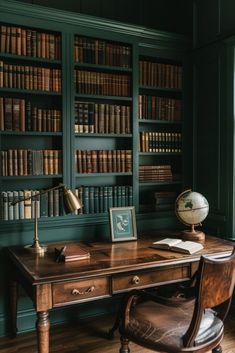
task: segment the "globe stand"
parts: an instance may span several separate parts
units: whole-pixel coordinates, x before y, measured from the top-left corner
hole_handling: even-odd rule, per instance
[[[191,227],[191,232],[189,229],[188,231],[186,230],[182,231],[181,234],[183,240],[196,241],[205,241],[205,234],[201,231],[196,231],[193,224]]]

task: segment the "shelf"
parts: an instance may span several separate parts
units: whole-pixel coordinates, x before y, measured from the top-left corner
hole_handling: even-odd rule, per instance
[[[145,119],[138,119],[140,125],[141,123],[148,124],[158,124],[175,125],[182,125],[182,121],[175,121],[165,120],[161,120]]]
[[[0,135],[5,136],[3,135],[10,136],[8,135],[13,136],[11,135],[18,136],[23,136],[21,137],[30,136],[39,136],[37,137],[46,136],[50,137],[53,136],[62,136],[62,132],[47,132],[29,131],[0,131]]]
[[[75,133],[75,137],[94,137],[111,138],[131,138],[132,136],[132,134],[109,134],[93,133]]]
[[[145,156],[149,155],[148,156],[152,155],[157,156],[157,155],[161,156],[159,155],[164,156],[181,156],[182,154],[182,152],[139,152],[140,157],[141,156]]]
[[[130,72],[130,73],[132,72],[132,68],[128,68],[117,66],[100,65],[87,63],[74,63],[74,67],[77,69],[81,68],[84,69],[88,68],[89,69],[93,69],[96,71],[102,71],[100,70],[106,71],[110,71],[123,72],[127,73]]]
[[[115,172],[117,173],[113,172],[109,172],[111,173],[84,173],[76,174],[76,177],[95,177],[112,176],[131,176],[132,174],[132,172],[119,172],[121,173]]]
[[[2,180],[6,181],[5,180],[9,181],[14,179],[15,180],[32,179],[45,179],[58,178],[62,178],[62,174],[57,174],[59,175],[35,175],[19,176],[0,176],[1,180]]]
[[[169,93],[173,93],[182,94],[182,89],[171,88],[159,87],[155,86],[157,87],[147,86],[139,86],[140,91],[141,90],[158,91]]]
[[[141,187],[150,186],[154,186],[169,185],[181,185],[182,182],[180,181],[166,181],[162,182],[139,182],[139,186]]]
[[[61,60],[57,60],[47,59],[36,57],[27,56],[11,54],[7,53],[4,53],[0,52],[0,59],[15,60],[19,61],[20,60],[26,62],[24,61],[31,62],[46,64],[59,65],[61,65],[62,64]]]
[[[76,93],[75,93],[75,97],[77,98],[88,99],[94,99],[107,100],[120,101],[124,101],[131,102],[132,101],[132,97],[114,96],[95,95],[82,94]]]
[[[32,90],[12,88],[8,88],[2,87],[0,89],[0,93],[15,93],[23,95],[23,94],[36,95],[42,95],[57,96],[61,96],[61,92],[46,91]]]

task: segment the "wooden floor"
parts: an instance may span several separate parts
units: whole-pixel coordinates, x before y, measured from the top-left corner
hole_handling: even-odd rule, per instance
[[[54,352],[61,353],[119,353],[119,334],[116,332],[114,340],[107,340],[106,335],[107,331],[113,323],[113,319],[110,317],[101,317],[80,323],[74,327],[56,326],[51,328],[50,345],[50,353]],[[0,353],[37,353],[36,338],[35,332],[29,333],[19,334],[15,339],[3,338],[0,339]],[[224,339],[222,345],[223,349],[223,353],[235,353],[235,320],[229,319],[226,322],[226,330]],[[130,345],[131,353],[150,353],[151,351],[140,347],[132,343]]]

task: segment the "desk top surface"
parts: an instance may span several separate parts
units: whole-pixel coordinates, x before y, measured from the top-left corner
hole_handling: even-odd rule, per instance
[[[171,251],[155,249],[151,248],[152,242],[158,240],[169,237],[169,233],[160,235],[142,236],[136,241],[130,241],[113,243],[103,242],[91,243],[81,242],[82,247],[86,249],[90,252],[90,259],[79,260],[67,263],[62,262],[58,263],[54,261],[54,247],[60,248],[70,242],[49,243],[47,252],[42,256],[33,253],[23,247],[15,246],[7,248],[7,253],[11,260],[19,271],[33,284],[53,282],[64,280],[79,279],[94,276],[99,276],[111,274],[124,273],[130,271],[149,269],[158,267],[175,266],[185,263],[195,262],[199,260],[201,255],[205,255],[213,257],[218,257],[229,256],[233,248],[233,243],[214,237],[206,235],[206,239],[204,244],[204,248],[202,251],[189,255]],[[172,237],[180,237],[175,234],[174,233]]]

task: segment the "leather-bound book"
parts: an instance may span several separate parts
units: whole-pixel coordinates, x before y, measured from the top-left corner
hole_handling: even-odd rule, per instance
[[[62,258],[62,259],[64,262],[68,262],[86,259],[89,259],[90,257],[90,253],[83,247],[80,244],[76,243],[70,243],[64,247]]]

